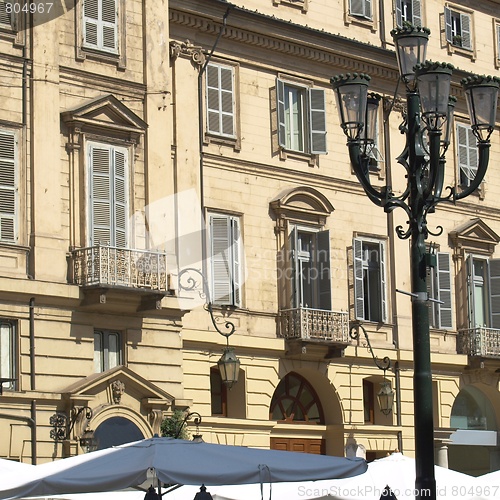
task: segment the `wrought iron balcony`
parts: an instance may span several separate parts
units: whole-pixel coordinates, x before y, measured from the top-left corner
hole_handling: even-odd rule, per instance
[[[72,282],[83,287],[122,287],[147,290],[157,292],[167,292],[167,267],[166,254],[158,252],[143,250],[134,250],[102,245],[82,248],[72,251]]]
[[[280,311],[280,336],[287,339],[296,339],[326,341],[345,344],[350,344],[348,313],[308,308],[294,308]]]
[[[457,350],[458,354],[464,354],[475,357],[479,357],[500,358],[500,330],[491,328],[481,327],[471,329],[461,330],[458,332],[457,343]]]

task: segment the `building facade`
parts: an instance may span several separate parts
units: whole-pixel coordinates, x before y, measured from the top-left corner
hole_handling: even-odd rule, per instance
[[[200,432],[207,442],[376,458],[398,449],[413,455],[413,352],[410,297],[410,278],[409,243],[396,237],[396,227],[407,227],[404,212],[385,213],[370,202],[353,174],[329,78],[343,72],[371,74],[370,89],[382,97],[370,167],[372,183],[404,190],[404,170],[396,159],[403,149],[404,87],[399,81],[391,30],[406,22],[431,28],[427,59],[451,62],[455,67],[451,93],[457,97],[452,140],[447,153],[446,186],[468,186],[477,168],[477,150],[459,81],[470,73],[497,75],[500,64],[499,1],[481,1],[471,10],[469,3],[416,0],[387,2],[335,0],[168,1],[88,0],[27,16],[4,3],[0,36],[2,115],[1,121],[0,298],[2,394],[0,398],[1,456],[29,462],[33,456],[40,462],[85,451],[78,440],[87,429],[95,432],[101,447],[158,433],[161,421],[176,409],[198,412],[202,417]],[[498,285],[500,185],[496,182],[500,145],[498,126],[492,133],[489,170],[478,192],[457,204],[441,204],[429,218],[436,265],[428,268],[429,303],[433,373],[435,442],[438,463],[473,474],[498,469],[497,424],[500,417],[499,377],[500,359]],[[236,330],[229,340],[241,361],[239,381],[229,390],[223,386],[217,364],[226,340],[216,332],[206,309],[200,270],[205,277],[218,326],[231,322]],[[395,409],[387,416],[379,411],[376,395],[385,379],[396,393]],[[363,334],[356,340],[350,334],[358,324],[358,332],[366,331],[376,358],[390,357],[392,366],[384,373],[376,367]]]

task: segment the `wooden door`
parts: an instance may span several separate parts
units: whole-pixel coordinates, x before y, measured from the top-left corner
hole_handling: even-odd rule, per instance
[[[325,455],[325,439],[311,439],[289,438],[271,438],[270,443],[271,449],[286,451],[290,451],[314,454],[318,454]]]

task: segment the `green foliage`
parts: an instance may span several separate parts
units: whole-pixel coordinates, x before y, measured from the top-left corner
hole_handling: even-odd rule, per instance
[[[180,427],[183,425],[185,414],[183,411],[177,409],[173,411],[172,415],[164,419],[162,423],[160,428],[162,437],[170,437],[187,440],[190,438],[188,431],[187,426]],[[179,428],[181,430],[179,433]]]

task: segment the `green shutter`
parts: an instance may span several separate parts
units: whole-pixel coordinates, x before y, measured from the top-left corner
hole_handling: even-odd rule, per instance
[[[0,131],[0,241],[7,243],[16,243],[18,239],[17,223],[18,211],[18,179],[17,138],[14,132]]]

